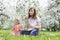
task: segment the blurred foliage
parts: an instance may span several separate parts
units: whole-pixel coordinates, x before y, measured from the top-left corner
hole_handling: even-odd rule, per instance
[[[39,0],[18,0],[14,1],[7,1],[8,2],[5,1],[1,2],[3,1],[0,2],[1,6],[0,10],[1,12],[1,13],[5,14],[11,18],[8,18],[5,16],[0,17],[2,26],[4,30],[6,28],[7,29],[11,29],[13,21],[15,17],[19,18],[20,21],[24,28],[26,28],[26,24],[25,26],[26,22],[25,17],[28,13],[28,11],[31,6],[36,8],[38,14],[37,14],[41,19],[42,30],[55,31],[60,31],[60,1],[59,3],[60,0],[41,0],[43,1]],[[14,4],[15,4],[14,2],[16,2],[16,4],[16,5],[12,5]],[[14,3],[13,4],[10,3],[12,2]],[[4,3],[3,4],[3,2],[4,2]],[[5,4],[5,2],[6,2],[6,3]],[[6,6],[6,4],[7,4],[7,5]],[[42,6],[42,4],[43,4],[43,5]],[[45,4],[45,5],[44,6],[44,4]],[[4,7],[4,5],[5,5],[5,6]],[[8,8],[8,6],[9,6],[9,7]],[[11,10],[12,10],[12,11],[11,12]]]
[[[0,23],[0,31],[2,29],[2,25]]]

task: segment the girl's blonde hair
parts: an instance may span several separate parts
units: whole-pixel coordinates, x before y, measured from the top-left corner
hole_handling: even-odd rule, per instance
[[[14,24],[20,24],[20,22],[16,17],[14,20]]]

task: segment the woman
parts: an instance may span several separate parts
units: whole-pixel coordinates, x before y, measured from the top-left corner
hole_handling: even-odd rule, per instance
[[[28,16],[26,16],[27,22],[27,30],[28,28],[27,32],[26,30],[21,31],[21,34],[25,34],[32,35],[37,35],[39,31],[40,28],[41,30],[41,25],[39,17],[37,17],[36,13],[37,15],[35,8],[31,7],[33,8],[30,8],[28,12]]]

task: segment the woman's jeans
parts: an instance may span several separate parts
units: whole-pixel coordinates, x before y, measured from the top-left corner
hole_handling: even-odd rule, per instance
[[[35,28],[34,29],[27,31],[28,30],[23,30],[19,33],[23,35],[25,35],[23,34],[30,35],[38,35],[39,29]]]

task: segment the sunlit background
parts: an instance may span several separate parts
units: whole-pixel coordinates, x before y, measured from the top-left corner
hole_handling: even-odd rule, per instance
[[[13,21],[15,17],[19,19],[24,27],[25,27],[25,25],[26,21],[24,17],[26,17],[24,16],[28,14],[28,12],[29,8],[31,7],[35,7],[37,11],[37,13],[41,20],[42,30],[56,31],[59,31],[60,29],[60,0],[0,0],[0,27],[1,25],[0,29],[10,29]]]

